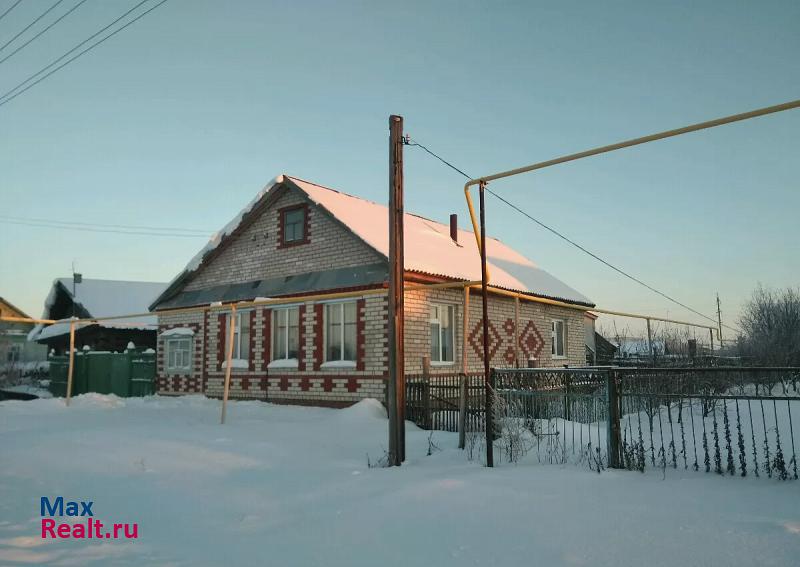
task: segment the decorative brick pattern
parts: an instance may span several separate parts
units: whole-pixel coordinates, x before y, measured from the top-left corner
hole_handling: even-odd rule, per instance
[[[525,361],[531,358],[540,358],[545,343],[543,337],[533,321],[529,321],[519,336],[519,345]]]
[[[248,369],[252,371],[256,370],[255,350],[256,342],[256,310],[252,310],[249,314],[250,321],[249,324],[250,331],[248,349]]]
[[[223,363],[226,359],[226,333],[228,325],[226,323],[227,318],[225,314],[218,314],[217,343],[217,359],[218,369],[222,370]]]
[[[299,307],[299,337],[298,370],[302,372],[306,370],[306,359],[307,355],[306,340],[306,308],[305,304]]]
[[[264,309],[262,312],[263,321],[262,340],[262,348],[263,354],[262,358],[263,364],[263,368],[266,369],[271,360],[271,348],[272,342],[271,333],[272,313],[272,309]]]
[[[363,298],[356,301],[356,315],[357,319],[356,328],[356,336],[357,346],[356,350],[357,364],[356,369],[362,372],[365,368],[365,301]]]
[[[314,345],[313,368],[316,371],[320,370],[323,361],[324,353],[323,316],[324,304],[316,304],[314,307],[314,313],[315,317],[313,330],[314,338]]]
[[[483,319],[480,319],[475,325],[469,336],[469,343],[482,361],[483,359]],[[491,320],[488,321],[488,338],[489,358],[490,362],[494,359],[495,355],[504,342],[502,338]]]

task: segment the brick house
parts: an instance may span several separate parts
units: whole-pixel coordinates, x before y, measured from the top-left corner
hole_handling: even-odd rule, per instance
[[[230,313],[223,310],[226,303],[266,298],[297,302],[237,310],[230,396],[286,403],[345,406],[365,397],[384,399],[387,364],[388,207],[292,177],[279,175],[196,256],[149,308],[159,315],[157,390],[160,394],[200,393],[221,397],[225,372],[225,349]],[[463,283],[481,279],[479,257],[472,232],[459,230],[452,216],[450,226],[407,213],[405,217],[406,319],[405,365],[408,375],[421,373],[424,356],[430,356],[431,375],[482,372],[482,317],[479,291],[466,288]],[[491,365],[497,366],[527,365],[532,358],[538,366],[580,366],[586,363],[583,319],[592,302],[496,239],[486,239],[493,287],[524,294],[521,299],[492,293],[489,304]],[[218,309],[166,314],[164,310],[216,305]],[[556,306],[534,301],[537,297],[554,300],[573,307]],[[422,288],[423,284],[453,285],[434,289]]]

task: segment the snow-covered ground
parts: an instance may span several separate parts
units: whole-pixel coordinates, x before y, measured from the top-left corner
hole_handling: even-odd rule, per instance
[[[797,565],[800,557],[800,483],[710,475],[690,471],[648,472],[608,471],[598,474],[575,465],[503,464],[492,471],[468,460],[456,447],[456,434],[434,432],[433,440],[442,450],[428,457],[428,433],[408,424],[408,461],[401,469],[366,468],[383,455],[388,425],[381,405],[368,400],[346,410],[278,406],[255,402],[234,402],[229,408],[227,425],[219,425],[219,402],[200,397],[127,399],[91,394],[76,397],[68,409],[60,399],[0,402],[0,565],[125,565],[216,566],[224,565],[335,566],[598,565]],[[138,540],[41,540],[40,496],[60,496],[68,500],[92,500],[95,520],[138,523]]]

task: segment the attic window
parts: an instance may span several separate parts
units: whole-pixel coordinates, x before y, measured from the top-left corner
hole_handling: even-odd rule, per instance
[[[279,241],[279,247],[285,247],[308,243],[308,209],[306,205],[301,205],[280,210]]]

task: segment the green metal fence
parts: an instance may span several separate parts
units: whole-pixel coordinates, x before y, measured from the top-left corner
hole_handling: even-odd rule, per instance
[[[72,396],[90,392],[105,394],[114,394],[121,397],[136,397],[154,394],[155,364],[156,358],[155,352],[143,352],[129,350],[122,353],[87,351],[76,353],[74,360]],[[69,356],[51,356],[50,361],[50,392],[57,397],[66,397],[69,360]]]

